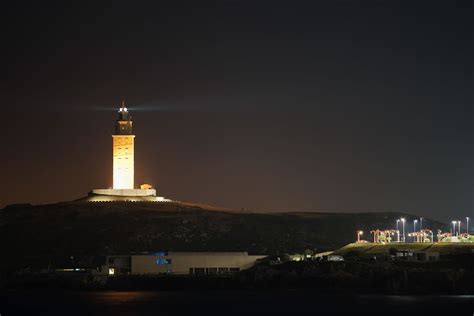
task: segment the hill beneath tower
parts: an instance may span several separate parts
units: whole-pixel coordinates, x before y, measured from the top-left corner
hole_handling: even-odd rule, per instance
[[[34,206],[24,205],[10,206],[0,210],[0,241],[3,253],[7,254],[0,263],[0,270],[16,270],[21,267],[29,268],[61,267],[75,265],[91,266],[97,263],[100,256],[111,254],[124,254],[163,250],[186,251],[247,251],[252,254],[278,254],[299,252],[309,249],[320,251],[337,248],[354,241],[356,230],[361,229],[365,231],[365,238],[370,239],[369,231],[376,228],[393,228],[396,219],[405,216],[409,222],[415,217],[409,214],[391,213],[241,213],[209,206],[190,203],[161,203],[105,202],[101,203],[68,202],[55,204]],[[446,229],[445,225],[425,218],[426,227]]]

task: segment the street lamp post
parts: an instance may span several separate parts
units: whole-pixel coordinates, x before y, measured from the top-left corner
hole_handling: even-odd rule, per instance
[[[466,232],[469,236],[469,217],[466,217]]]
[[[360,230],[358,231],[357,232],[357,242],[360,242],[360,237],[363,233],[364,232]]]
[[[402,220],[398,219],[396,221],[396,230],[398,235],[397,236],[397,242],[400,242],[400,237],[399,222]]]
[[[456,221],[452,221],[453,228],[452,229],[452,236],[454,236],[456,232],[455,228],[456,224]]]
[[[416,223],[419,222],[415,219],[413,222],[413,240],[415,243],[416,239],[416,235],[415,237],[416,231]]]
[[[423,217],[420,217],[420,232],[422,229]]]
[[[402,242],[405,242],[406,238],[405,240],[405,218],[401,218],[402,226]]]
[[[458,236],[462,235],[461,234],[461,221],[458,220]]]
[[[415,219],[413,222],[414,229],[413,230],[413,240],[415,243],[416,239],[416,235],[415,237],[416,233],[416,223],[419,222]]]

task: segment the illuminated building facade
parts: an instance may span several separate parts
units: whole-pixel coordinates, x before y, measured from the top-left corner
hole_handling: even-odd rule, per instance
[[[115,126],[115,134],[112,135],[113,141],[113,189],[134,189],[134,141],[135,135],[133,135],[133,122],[130,114],[122,101],[122,105],[119,111],[119,116]]]
[[[162,251],[156,253],[133,255],[106,256],[106,263],[101,269],[104,273],[109,275],[126,274],[138,275],[157,274],[180,274],[205,275],[226,274],[233,273],[250,268],[266,257],[265,255],[250,255],[246,252],[172,252]]]

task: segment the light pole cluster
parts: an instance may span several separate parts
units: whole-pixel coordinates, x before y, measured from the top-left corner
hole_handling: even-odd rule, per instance
[[[405,225],[408,221],[403,217],[400,218],[396,220],[396,230],[391,229],[387,230],[374,230],[369,233],[374,234],[374,243],[392,243],[396,234],[396,242],[406,243],[406,232]],[[466,221],[465,228],[465,233],[462,233],[462,222],[459,220],[451,220],[451,233],[447,232],[443,234],[441,230],[438,230],[438,242],[474,242],[474,237],[472,240],[469,231],[469,217],[465,217]],[[423,222],[424,218],[420,217],[419,219],[413,219],[413,232],[409,232],[408,236],[413,238],[412,242],[434,242],[434,233],[429,229],[423,229]],[[367,241],[360,239],[363,232],[362,230],[356,230],[357,238],[357,242],[362,243],[362,242],[366,243]],[[419,222],[419,231],[417,231],[417,226]]]
[[[410,237],[413,236],[413,242],[421,241],[422,243],[424,240],[424,238],[417,237],[417,226],[419,222],[419,230],[420,236],[424,236],[422,232],[423,232],[423,217],[418,218],[420,219],[414,219],[413,222],[413,232],[409,234]],[[396,219],[396,231],[400,231],[400,222],[401,224],[401,232],[402,230],[401,237],[401,242],[406,242],[406,240],[405,223],[408,221],[403,217],[399,219]]]
[[[452,223],[452,227],[451,232],[452,236],[460,236],[461,234],[461,226],[462,222],[459,220],[454,220],[450,223]],[[466,234],[469,235],[469,217],[465,217],[466,221]]]

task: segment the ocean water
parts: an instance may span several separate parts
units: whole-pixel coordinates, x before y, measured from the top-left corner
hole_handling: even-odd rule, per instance
[[[307,290],[251,291],[165,291],[149,292],[143,291],[121,292],[110,291],[94,292],[85,292],[33,290],[29,291],[8,291],[0,294],[0,316],[19,315],[227,315],[356,315],[474,315],[474,295],[460,295],[454,296],[434,295],[414,296],[341,294],[318,292]]]

